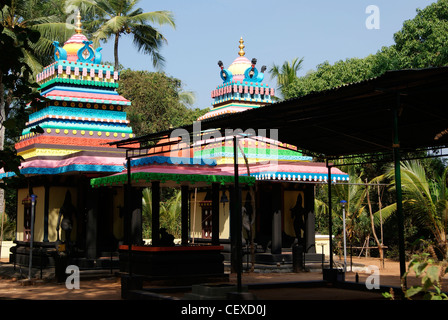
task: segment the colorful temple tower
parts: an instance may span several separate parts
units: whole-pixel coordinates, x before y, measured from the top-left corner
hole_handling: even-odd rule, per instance
[[[109,175],[123,170],[125,159],[125,151],[110,146],[108,142],[134,137],[124,109],[131,102],[117,93],[119,74],[113,67],[102,63],[101,58],[101,48],[94,49],[91,43],[82,32],[79,12],[76,33],[61,46],[55,41],[54,61],[36,76],[43,102],[43,107],[33,108],[19,141],[15,146],[18,154],[24,158],[19,171],[26,176],[26,184],[18,190],[17,236],[13,259],[17,263],[27,263],[28,259],[27,249],[31,238],[30,196],[34,195],[36,199],[33,242],[35,248],[45,250],[45,264],[52,264],[55,247],[62,242],[70,246],[71,253],[93,261],[104,251],[115,251],[118,244],[123,238],[123,220],[120,210],[123,205],[122,191],[92,190],[89,183],[91,178]]]
[[[250,61],[245,55],[243,37],[240,41],[238,56],[226,70],[222,61],[217,62],[220,68],[220,76],[223,82],[212,91],[211,96],[214,100],[212,104],[213,108],[207,113],[197,120],[202,121],[226,114],[240,112],[257,108],[272,104],[275,98],[275,90],[265,83],[263,83],[266,66],[262,66],[259,72],[256,66],[258,60],[254,58]],[[268,139],[260,136],[256,136],[249,139],[241,139],[241,146],[248,162],[252,164],[264,162],[265,163],[272,160],[289,161],[309,161],[313,158],[304,156],[298,152],[296,147],[280,143],[274,139]],[[223,139],[215,144],[203,144],[199,143],[194,149],[194,157],[215,159],[218,164],[233,164],[233,142]],[[245,161],[241,156],[241,161]]]
[[[272,99],[275,94],[275,90],[266,84],[262,83],[264,78],[265,66],[263,66],[259,72],[256,66],[257,61],[254,57],[251,62],[245,55],[243,40],[241,37],[239,49],[240,47],[239,55],[226,70],[222,61],[219,61],[218,64],[221,69],[220,76],[223,81],[222,85],[217,86],[215,90],[212,91],[211,96],[214,100],[212,110],[198,119],[199,121],[224,114],[239,112],[250,109],[255,108],[272,103]]]

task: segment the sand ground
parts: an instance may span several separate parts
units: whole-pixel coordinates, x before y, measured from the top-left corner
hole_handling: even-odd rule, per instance
[[[120,278],[113,274],[104,274],[103,276],[88,280],[81,280],[79,289],[67,289],[65,283],[59,284],[54,281],[39,281],[38,271],[34,277],[38,280],[31,282],[22,280],[15,276],[2,275],[1,270],[6,268],[7,264],[4,260],[0,266],[0,300],[6,300],[21,299],[34,300],[121,300],[121,287]],[[348,271],[345,277],[345,281],[364,283],[371,273],[367,272],[367,266],[378,266],[380,274],[380,284],[383,285],[399,287],[401,285],[399,263],[392,260],[385,260],[384,265],[376,258],[353,257],[348,263]],[[257,290],[256,295],[259,300],[317,300],[321,299],[328,300],[359,299],[382,299],[382,297],[372,295],[368,292],[358,293],[354,296],[346,298],[338,292],[325,292],[325,288],[321,288],[320,293],[307,288],[299,291],[282,288],[275,290]],[[304,281],[322,281],[322,272],[302,272],[298,273],[282,272],[261,273],[257,272],[250,273],[244,272],[241,277],[242,284],[267,283],[284,283]],[[448,274],[442,278],[442,291],[448,291]],[[408,286],[421,283],[420,279],[410,276],[408,280]],[[230,274],[229,279],[230,283],[237,283],[237,274]],[[350,262],[354,263],[353,271],[350,273]],[[335,258],[336,263],[341,261]],[[24,271],[26,277],[28,270]]]

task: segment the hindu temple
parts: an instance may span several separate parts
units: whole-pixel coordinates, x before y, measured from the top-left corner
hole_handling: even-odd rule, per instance
[[[122,172],[101,178],[91,179],[92,186],[98,188],[132,186],[132,194],[139,194],[144,187],[153,189],[152,216],[152,237],[150,246],[121,246],[122,257],[127,260],[131,254],[139,256],[136,268],[148,273],[148,265],[160,249],[161,235],[158,230],[159,209],[153,205],[159,201],[160,187],[182,188],[182,238],[179,246],[168,251],[181,250],[183,256],[190,250],[217,250],[225,257],[225,261],[231,261],[236,250],[242,250],[248,255],[250,250],[255,251],[255,262],[263,264],[291,263],[291,246],[298,243],[310,259],[322,260],[322,254],[315,251],[314,190],[316,183],[327,183],[328,170],[325,164],[313,162],[312,158],[304,155],[294,146],[284,144],[265,134],[245,132],[240,134],[235,145],[235,136],[215,136],[205,133],[200,140],[187,142],[174,135],[169,137],[162,133],[158,147],[131,148],[131,144],[144,141],[146,137],[138,137],[111,144],[131,150],[135,157],[129,156],[127,169]],[[258,70],[255,57],[251,60],[245,57],[244,41],[240,39],[238,57],[226,68],[222,60],[218,61],[219,78],[223,81],[212,92],[213,103],[210,111],[198,119],[199,123],[215,117],[224,117],[228,114],[263,107],[274,102],[275,90],[263,82],[265,67]],[[243,240],[240,249],[234,244],[235,234],[234,221],[239,219],[235,214],[235,162],[238,167],[238,174],[241,183],[242,225]],[[332,178],[335,182],[348,180],[348,175],[333,167]],[[168,264],[163,264],[163,270],[178,275],[182,272],[169,269]],[[177,261],[180,265],[189,259]],[[217,267],[209,270],[223,270]],[[208,271],[201,269],[204,274]]]
[[[54,41],[54,62],[47,66],[36,77],[43,103],[42,107],[29,107],[30,111],[29,119],[19,141],[15,146],[17,153],[24,158],[19,171],[26,177],[24,185],[18,190],[18,205],[16,243],[11,258],[15,264],[28,264],[31,236],[33,241],[33,265],[44,267],[54,265],[54,259],[61,252],[68,252],[77,257],[79,262],[89,266],[97,265],[101,256],[115,251],[119,241],[123,240],[123,218],[120,210],[123,206],[123,196],[120,197],[120,190],[95,190],[90,187],[90,179],[123,171],[125,152],[109,145],[111,141],[134,137],[124,108],[132,103],[117,93],[119,74],[113,66],[102,63],[101,48],[94,49],[91,43],[82,32],[82,27],[79,14],[76,33],[62,45]],[[4,176],[12,175],[7,172]]]
[[[62,45],[54,41],[54,61],[37,76],[43,107],[30,106],[29,120],[16,147],[18,154],[24,158],[20,170],[26,181],[18,190],[18,204],[16,245],[12,250],[11,259],[14,263],[26,265],[32,255],[34,265],[51,266],[61,254],[69,255],[74,263],[86,268],[110,266],[117,261],[121,272],[135,273],[154,278],[225,278],[225,262],[235,263],[235,254],[252,252],[257,264],[291,263],[291,246],[298,244],[311,260],[316,254],[314,220],[314,189],[316,183],[325,183],[328,178],[327,167],[300,153],[297,147],[276,140],[275,132],[267,128],[266,132],[244,132],[228,136],[209,136],[187,143],[175,136],[161,135],[157,147],[140,146],[146,137],[134,137],[125,110],[132,103],[117,93],[120,75],[112,66],[102,63],[101,47],[96,49],[82,32],[79,14],[76,33]],[[257,68],[257,58],[247,59],[242,37],[237,57],[229,66],[218,60],[219,84],[211,91],[212,109],[197,120],[199,124],[208,120],[269,105],[275,102],[275,90],[264,81],[265,66]],[[160,225],[160,196],[162,188],[177,188],[181,190],[181,239],[175,243]],[[142,193],[145,188],[151,189],[151,239],[142,239]],[[331,178],[335,181],[348,181],[348,175],[333,167]],[[241,233],[243,242],[235,243],[235,233]],[[172,151],[181,145],[184,152]],[[2,177],[10,177],[12,173],[5,173]]]

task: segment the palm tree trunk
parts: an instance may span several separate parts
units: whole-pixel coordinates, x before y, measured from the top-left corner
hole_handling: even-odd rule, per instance
[[[382,245],[378,239],[377,235],[376,234],[374,223],[374,221],[371,204],[369,194],[368,185],[366,180],[366,194],[369,210],[371,224],[372,232],[374,238],[377,244],[379,252],[381,264],[382,267],[384,259],[383,256],[383,249]]]
[[[116,71],[118,71],[119,66],[118,51],[119,38],[120,34],[117,32],[115,35],[114,48],[115,70]]]

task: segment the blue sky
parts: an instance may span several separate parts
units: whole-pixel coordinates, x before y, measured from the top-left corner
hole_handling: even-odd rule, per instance
[[[354,57],[361,58],[377,52],[381,47],[393,45],[393,34],[400,30],[404,21],[415,17],[417,8],[422,9],[436,1],[424,0],[341,0],[337,1],[329,0],[260,0],[256,1],[236,0],[175,0],[153,1],[141,0],[138,5],[146,11],[167,10],[173,12],[176,24],[176,30],[167,27],[159,28],[169,42],[161,51],[166,60],[164,72],[181,80],[184,84],[184,90],[196,92],[196,102],[194,107],[202,108],[211,107],[212,100],[210,93],[221,81],[217,61],[222,60],[226,68],[238,57],[239,38],[243,36],[247,59],[258,58],[257,68],[266,65],[269,69],[274,63],[280,65],[297,57],[305,59],[299,77],[326,60],[332,63]],[[129,36],[120,40],[119,53],[120,63],[127,68],[154,71],[150,58],[136,51]],[[368,29],[365,22],[371,14],[365,12],[368,5],[374,5],[379,9],[380,29]],[[102,45],[103,61],[113,61],[113,41]],[[271,87],[276,87],[276,83],[269,76],[264,79]]]

